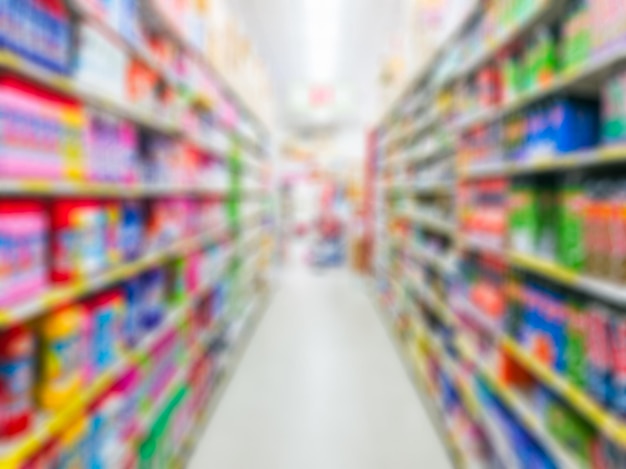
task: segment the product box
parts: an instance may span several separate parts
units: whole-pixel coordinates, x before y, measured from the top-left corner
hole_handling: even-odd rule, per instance
[[[556,153],[566,153],[586,149],[596,146],[600,139],[600,112],[598,103],[592,100],[585,100],[577,98],[563,98],[556,101],[549,107],[550,116],[549,131],[554,143]]]
[[[566,345],[565,355],[566,367],[565,374],[569,382],[585,392],[589,387],[588,378],[588,371],[590,366],[588,360],[588,355],[589,327],[587,323],[587,315],[586,306],[583,300],[577,295],[570,292],[566,300],[567,315],[568,319],[566,333]]]
[[[559,401],[555,399],[550,406],[546,409],[545,416],[546,426],[555,439],[568,448],[577,459],[585,466],[589,465],[592,460],[593,449],[597,439],[597,432],[581,417],[576,412]]]
[[[602,137],[603,141],[609,144],[621,142],[626,139],[626,70],[622,70],[610,77],[604,85],[602,91],[602,117],[603,121],[602,130]]]
[[[607,307],[597,303],[593,303],[589,308],[587,313],[588,339],[587,343],[588,347],[588,361],[589,365],[588,376],[589,392],[598,402],[608,407],[613,400],[614,392],[614,365],[611,344],[611,335],[612,317]]]
[[[84,89],[97,90],[98,94],[111,98],[118,103],[127,103],[127,97],[125,88],[127,81],[127,74],[129,69],[128,56],[124,50],[111,42],[107,37],[96,28],[82,21],[79,27],[78,34],[78,44],[73,73],[75,79]]]
[[[4,0],[0,9],[0,44],[5,48],[27,60],[56,72],[65,74],[69,72],[71,40],[71,31],[69,17],[65,4],[62,0]]]
[[[509,205],[509,221],[510,245],[512,249],[523,253],[527,253],[531,254],[535,252],[539,235],[540,211],[538,195],[531,185],[526,183],[519,183],[512,187]]]
[[[60,180],[82,177],[83,171],[83,154],[82,135],[84,123],[83,109],[74,101],[60,96],[12,76],[0,76],[0,179],[25,179]]]
[[[614,392],[612,402],[612,407],[620,416],[626,416],[626,314],[615,312],[611,319],[611,327],[610,331],[611,337],[611,351],[613,367],[613,388]]]
[[[85,156],[86,176],[88,180],[97,182],[130,184],[138,181],[139,177],[138,137],[136,128],[130,123],[108,114],[92,109],[88,109],[85,130]]]
[[[108,266],[107,241],[107,214],[104,206],[93,201],[87,200],[56,200],[51,205],[51,277],[54,282],[65,282],[73,280],[100,272]]]
[[[581,65],[591,57],[593,50],[593,34],[591,28],[592,18],[590,9],[587,0],[573,2],[566,21],[563,26],[562,36],[563,36],[562,54],[561,58],[563,69],[568,70],[573,69]]]
[[[45,290],[48,284],[48,258],[47,253],[49,221],[42,205],[36,202],[22,201],[0,201],[0,308],[7,308],[27,299],[32,299]]]
[[[583,185],[580,176],[573,176],[565,179],[562,185],[559,196],[558,245],[558,262],[565,267],[574,271],[579,272],[584,270],[586,258],[585,243],[585,223],[586,197]]]
[[[593,45],[596,53],[601,53],[623,47],[626,36],[626,4],[619,0],[589,0],[588,3],[591,15],[591,26],[593,34]]]

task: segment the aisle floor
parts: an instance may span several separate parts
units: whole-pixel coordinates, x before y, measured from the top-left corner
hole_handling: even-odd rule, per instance
[[[190,469],[403,469],[422,467],[431,469],[450,468],[451,463],[391,342],[359,279],[344,270],[315,273],[297,263],[283,272],[276,295],[253,337],[190,463]]]

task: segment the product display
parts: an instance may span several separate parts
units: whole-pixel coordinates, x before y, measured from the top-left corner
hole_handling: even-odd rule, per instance
[[[115,0],[9,0],[0,5],[0,200],[0,467],[10,469],[118,469],[182,467],[212,405],[230,356],[240,346],[236,332],[248,326],[269,294],[273,219],[265,209],[271,201],[269,157],[271,134],[255,103],[243,99],[230,74],[218,72],[206,44],[217,20],[203,2]],[[249,66],[253,50],[242,46],[236,58]],[[266,253],[266,262],[254,262],[244,273],[237,268],[245,258],[259,259]],[[264,79],[251,67],[240,74],[251,82]],[[260,214],[255,220],[243,216],[248,211]]]
[[[382,305],[390,312],[420,379],[430,391],[431,401],[444,428],[443,437],[462,467],[557,467],[624,468],[626,441],[623,356],[624,340],[626,234],[623,180],[626,174],[624,73],[626,36],[625,7],[620,3],[596,0],[541,1],[537,0],[511,0],[478,4],[398,98],[377,127],[375,157],[378,177],[376,275]],[[468,427],[477,438],[468,446]]]

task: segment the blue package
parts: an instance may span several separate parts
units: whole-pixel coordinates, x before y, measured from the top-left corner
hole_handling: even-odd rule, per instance
[[[136,259],[141,255],[141,251],[143,238],[143,219],[141,203],[135,201],[124,203],[122,209],[121,244],[121,249],[124,260],[132,260]]]
[[[554,138],[556,151],[560,153],[566,153],[581,150],[595,146],[599,143],[600,137],[600,112],[598,103],[594,101],[574,98],[562,98],[555,102],[551,115],[551,119],[554,130]]]
[[[70,26],[62,10],[54,11],[53,4],[49,4],[40,0],[7,0],[2,2],[1,20],[2,34],[2,44],[8,49],[25,59],[55,72],[66,74],[69,72]],[[59,8],[63,5],[59,2]]]
[[[567,327],[567,314],[564,302],[565,298],[563,294],[549,289],[544,289],[543,293],[546,307],[543,313],[545,320],[544,324],[547,335],[553,347],[554,357],[553,367],[560,372],[566,372],[566,353]]]
[[[139,320],[142,302],[142,283],[139,278],[135,278],[126,282],[122,287],[124,292],[126,305],[126,312],[123,324],[123,333],[124,340],[127,346],[132,347],[136,345],[141,338],[141,329]]]
[[[160,324],[164,315],[165,307],[165,275],[162,269],[155,269],[145,273],[140,277],[141,287],[141,301],[139,313],[139,322],[141,330],[148,332],[157,328]]]

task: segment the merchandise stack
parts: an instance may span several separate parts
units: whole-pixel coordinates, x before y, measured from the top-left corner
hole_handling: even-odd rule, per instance
[[[470,467],[597,468],[626,468],[626,354],[626,253],[626,3],[607,0],[505,0],[480,3],[394,102],[377,129],[377,233],[375,275],[382,306],[391,315],[409,360],[457,464]]]
[[[271,265],[274,251],[270,160],[271,138],[263,119],[213,67],[206,52],[210,15],[204,2],[172,0],[9,0],[0,5],[0,467],[10,469],[184,467],[247,330],[252,326],[271,290]]]

